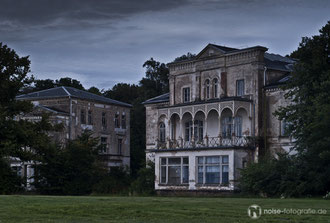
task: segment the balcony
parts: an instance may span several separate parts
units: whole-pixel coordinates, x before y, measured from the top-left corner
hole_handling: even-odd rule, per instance
[[[184,149],[213,148],[230,148],[235,147],[250,148],[254,147],[255,143],[255,140],[250,136],[244,136],[240,137],[234,136],[227,138],[229,137],[211,137],[206,136],[202,140],[190,141],[185,141],[181,138],[179,139],[167,140],[167,142],[162,142],[158,140],[157,141],[157,149]]]

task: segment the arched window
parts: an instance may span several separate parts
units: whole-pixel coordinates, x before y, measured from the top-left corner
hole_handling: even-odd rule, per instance
[[[185,122],[185,141],[191,141],[194,134],[194,141],[199,142],[203,141],[203,121],[199,120],[194,120],[194,126],[192,121]]]
[[[241,137],[242,135],[242,117],[240,116],[236,116],[235,119],[235,124],[234,122],[235,128],[234,126],[235,130],[235,136]]]
[[[159,125],[159,141],[161,142],[165,142],[165,125],[162,121]]]
[[[222,125],[222,137],[227,138],[231,138],[232,134],[232,117],[224,117],[222,120],[221,127]]]
[[[203,140],[203,121],[197,120],[195,120],[194,123],[194,140],[200,142],[204,141]]]
[[[205,98],[208,99],[210,98],[210,81],[207,79],[205,82]]]
[[[218,79],[216,78],[214,79],[213,80],[213,97],[216,98],[218,97]]]

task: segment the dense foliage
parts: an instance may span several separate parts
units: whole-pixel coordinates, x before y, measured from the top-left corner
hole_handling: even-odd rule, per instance
[[[35,160],[35,180],[34,187],[40,192],[46,194],[59,194],[74,195],[91,194],[93,186],[99,179],[107,173],[98,160],[98,138],[91,138],[91,132],[85,132],[75,140],[70,141],[62,148],[53,144],[44,148],[43,153],[39,155],[37,160]]]
[[[330,21],[320,30],[320,34],[310,38],[304,37],[297,50],[292,53],[291,57],[296,58],[298,62],[296,64],[290,80],[283,88],[288,93],[284,96],[294,102],[286,107],[281,107],[275,114],[282,120],[286,120],[289,124],[288,131],[291,137],[295,139],[295,144],[294,148],[297,153],[295,156],[281,156],[276,160],[266,160],[252,165],[243,171],[242,183],[242,189],[251,192],[264,192],[270,195],[279,195],[284,194],[290,196],[296,196],[310,194],[320,194],[324,195],[330,187],[330,90]]]
[[[16,97],[22,88],[30,85],[33,79],[27,75],[30,69],[30,62],[28,57],[19,57],[15,51],[0,43],[0,172],[1,180],[0,193],[5,193],[14,192],[23,185],[12,172],[9,163],[11,159],[18,159],[22,161],[28,161],[34,158],[35,154],[30,151],[34,150],[37,151],[49,142],[46,131],[51,130],[52,126],[47,122],[47,118],[45,115],[40,122],[29,122],[29,121],[17,118],[32,111],[32,106],[31,102],[16,100]]]

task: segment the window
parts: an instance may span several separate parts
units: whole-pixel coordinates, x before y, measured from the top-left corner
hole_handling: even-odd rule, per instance
[[[214,92],[213,97],[216,98],[218,97],[218,79],[216,78],[214,79],[213,80],[213,94]]]
[[[115,116],[115,128],[120,128],[119,117],[119,113],[116,113]]]
[[[194,120],[194,126],[192,121],[185,122],[185,141],[191,141],[194,134],[194,140],[197,141],[203,141],[203,121],[198,120]]]
[[[122,153],[122,139],[118,139],[118,146],[117,144],[118,148],[118,154],[121,155]]]
[[[192,125],[192,121],[189,121],[185,123],[185,141],[191,141],[192,137],[192,131],[193,133]]]
[[[106,112],[102,112],[102,128],[104,129],[108,128],[107,127]]]
[[[88,125],[92,125],[92,112],[90,109],[88,112]]]
[[[172,185],[187,184],[188,184],[189,180],[189,161],[188,157],[172,157],[170,158],[160,158],[160,183]]]
[[[188,86],[187,88],[183,88],[183,102],[185,103],[190,102],[190,89]]]
[[[81,124],[86,124],[86,118],[85,111],[83,108],[81,111],[80,118]]]
[[[161,142],[165,142],[165,125],[162,121],[159,125],[159,141]]]
[[[222,120],[221,127],[222,125],[222,137],[227,138],[231,138],[232,134],[232,117],[224,117]]]
[[[102,137],[100,138],[101,142],[101,152],[105,153],[107,150],[107,137]]]
[[[288,122],[286,120],[282,120],[281,123],[281,136],[289,136],[288,131]]]
[[[126,129],[126,116],[123,112],[121,119],[121,125],[123,129]]]
[[[208,99],[210,98],[210,81],[207,79],[205,82],[205,98]]]
[[[204,141],[203,140],[203,121],[197,120],[195,120],[194,123],[194,140],[200,142]]]
[[[197,157],[198,166],[197,175],[198,173],[197,179],[198,177],[198,184],[228,184],[229,180],[229,165],[228,167],[229,159],[227,155],[225,156],[215,156]]]
[[[241,137],[242,135],[242,117],[240,116],[236,116],[235,119],[234,127],[235,129],[235,136]]]
[[[243,92],[245,91],[244,88],[244,79],[240,80],[237,80],[236,83],[236,96],[242,96],[246,93]]]
[[[172,122],[174,123],[171,123],[171,139],[174,140],[176,135],[176,122]]]

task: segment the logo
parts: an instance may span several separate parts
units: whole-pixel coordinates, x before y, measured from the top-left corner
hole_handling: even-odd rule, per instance
[[[255,204],[252,205],[247,208],[248,216],[252,219],[257,219],[261,216],[262,212],[262,211],[261,207]]]

